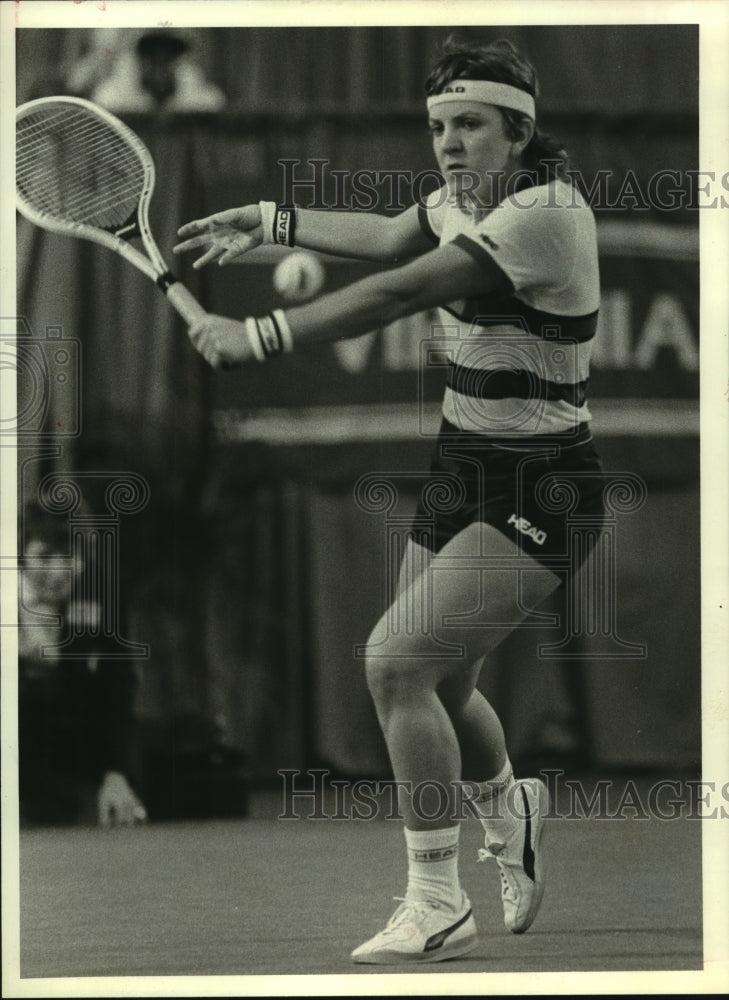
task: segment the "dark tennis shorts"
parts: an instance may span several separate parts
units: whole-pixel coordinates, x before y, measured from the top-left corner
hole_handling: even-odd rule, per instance
[[[430,489],[422,491],[414,519],[418,541],[437,553],[455,536],[474,522],[487,523],[515,542],[522,550],[556,572],[577,568],[596,544],[604,517],[603,497],[605,478],[587,423],[569,434],[497,442],[484,436],[462,431],[443,420],[431,469]]]

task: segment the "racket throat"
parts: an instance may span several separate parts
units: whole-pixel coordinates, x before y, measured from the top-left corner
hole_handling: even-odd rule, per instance
[[[178,281],[174,274],[168,270],[156,277],[156,283],[163,293],[166,294],[169,288]]]
[[[137,222],[135,220],[117,229],[112,228],[108,230],[115,236],[120,238],[127,239],[138,237],[141,235]]]
[[[142,237],[143,228],[146,223],[146,207],[140,198],[140,203],[124,222],[121,226],[116,226],[104,227],[115,237],[128,241],[133,239]]]

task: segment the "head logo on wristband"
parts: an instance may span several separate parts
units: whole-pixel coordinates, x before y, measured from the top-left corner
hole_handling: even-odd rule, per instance
[[[295,210],[294,206],[277,206],[274,219],[274,241],[278,244],[290,247],[294,246],[294,239],[296,219]]]
[[[276,244],[291,247],[295,247],[296,211],[293,205],[288,206],[278,205],[273,202],[260,201],[259,205],[262,233],[262,242],[267,245]]]

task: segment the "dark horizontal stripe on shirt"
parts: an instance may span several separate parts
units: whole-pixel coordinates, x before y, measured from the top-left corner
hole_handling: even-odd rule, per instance
[[[467,368],[453,363],[449,365],[448,387],[466,397],[492,400],[513,398],[520,399],[534,399],[566,402],[575,407],[579,407],[585,404],[588,379],[577,383],[560,383],[542,378],[532,372],[525,370],[508,371],[504,370],[488,370]]]
[[[598,311],[578,316],[567,316],[532,308],[512,294],[500,290],[494,293],[465,300],[460,314],[452,306],[445,306],[446,310],[460,320],[483,327],[499,325],[514,325],[539,338],[560,341],[587,342],[593,338],[597,327]],[[472,239],[464,234],[460,234],[452,242],[465,250],[478,261],[483,255],[498,265],[498,255],[489,253]]]

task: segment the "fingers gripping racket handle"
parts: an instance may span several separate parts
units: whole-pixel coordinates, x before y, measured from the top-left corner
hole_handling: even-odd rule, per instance
[[[206,316],[206,311],[184,285],[175,280],[166,290],[167,297],[171,304],[189,325]]]
[[[205,317],[208,313],[182,283],[175,281],[164,289],[170,303],[190,326],[196,321]],[[220,366],[225,371],[231,370],[234,366],[228,362],[222,362]]]

